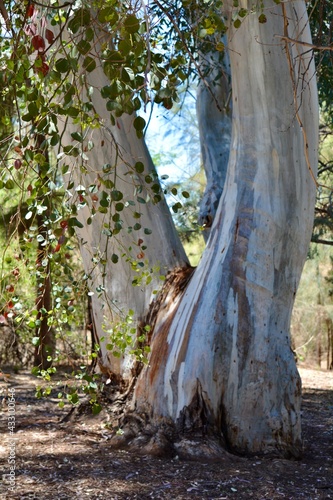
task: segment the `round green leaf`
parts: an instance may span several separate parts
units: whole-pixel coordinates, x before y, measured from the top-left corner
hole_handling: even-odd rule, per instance
[[[85,40],[80,40],[78,44],[77,43],[77,48],[80,53],[84,55],[89,52],[91,48],[91,44]]]
[[[55,66],[56,66],[56,70],[61,73],[66,73],[69,69],[69,63],[67,59],[66,58],[62,58],[57,60]]]
[[[111,259],[112,262],[116,264],[119,260],[119,259],[118,255],[114,254],[112,254]]]
[[[124,23],[124,27],[125,31],[132,34],[133,33],[138,32],[140,27],[140,23],[139,21],[134,14],[129,14],[125,19]]]
[[[86,70],[88,72],[92,72],[96,67],[96,60],[89,56],[86,56],[83,62],[83,66]]]
[[[113,190],[111,193],[111,198],[113,201],[117,201],[117,202],[122,200],[123,196],[123,195],[120,191],[116,190]]]
[[[8,179],[5,184],[5,188],[8,189],[13,189],[15,186],[14,181],[12,179]]]
[[[144,164],[141,162],[136,162],[135,167],[136,172],[140,174],[144,172]]]
[[[134,127],[137,131],[143,131],[143,130],[145,127],[146,123],[144,119],[140,116],[139,116],[137,117],[136,117],[133,123]]]

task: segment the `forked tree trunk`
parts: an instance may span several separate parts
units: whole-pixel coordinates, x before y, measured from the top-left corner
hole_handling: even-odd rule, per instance
[[[85,225],[90,213],[86,206],[78,212],[85,227],[79,232],[85,265],[92,282],[94,315],[99,337],[103,336],[103,305],[110,304],[124,312],[134,308],[137,318],[153,327],[149,365],[143,369],[136,384],[132,405],[136,421],[145,422],[164,443],[175,441],[179,452],[194,454],[205,446],[208,455],[218,455],[224,447],[240,453],[270,453],[285,456],[299,456],[301,450],[300,402],[301,391],[300,380],[290,346],[290,315],[311,235],[316,188],[314,178],[317,162],[318,108],[314,69],[309,49],[285,39],[289,38],[310,42],[305,3],[298,1],[277,5],[273,1],[265,3],[266,24],[259,24],[258,13],[248,14],[237,31],[232,25],[230,4],[228,42],[233,88],[233,119],[231,145],[227,177],[204,255],[192,278],[165,204],[141,204],[133,190],[133,168],[136,161],[144,163],[147,174],[153,167],[143,141],[137,139],[132,126],[133,117],[123,116],[113,128],[109,126],[104,104],[97,92],[93,98],[96,109],[105,120],[100,130],[91,131],[95,145],[83,162],[81,179],[77,169],[71,170],[77,182],[85,186],[85,196],[90,207],[98,208],[107,179],[112,180],[115,189],[123,193],[125,202],[135,202],[120,215],[125,229],[115,235],[113,216],[115,204],[111,202],[111,217],[97,211],[90,225]],[[121,257],[116,265],[111,263],[111,254],[130,254],[137,262],[142,249],[141,239],[146,244],[147,269],[159,261],[162,271],[172,270],[162,293],[147,311],[158,278],[147,287],[132,287],[133,273]],[[108,355],[105,341],[101,346],[102,364],[116,374],[129,373],[128,358],[119,362]],[[97,69],[89,78],[95,88],[105,86],[106,77]],[[126,231],[135,224],[131,210],[141,212],[141,230]],[[208,157],[211,153],[208,136],[201,131]],[[106,162],[118,167],[105,174],[101,168]],[[201,115],[209,110],[199,106],[201,126],[208,121]],[[244,1],[241,6],[251,9],[253,3]],[[142,186],[140,197],[146,197],[146,186]],[[95,186],[98,192],[89,194],[89,186]],[[205,445],[197,446],[198,431],[202,445],[204,435]],[[143,228],[153,231],[148,236]]]
[[[311,43],[304,1],[295,1],[276,5],[273,1],[265,3],[266,24],[259,24],[258,13],[249,14],[237,30],[230,24],[228,38],[233,90],[233,123],[230,158],[226,182],[204,255],[181,300],[170,326],[163,309],[157,318],[151,345],[150,365],[141,374],[135,390],[133,408],[136,413],[148,415],[155,431],[170,423],[180,433],[200,431],[207,434],[207,443],[214,443],[209,453],[223,446],[240,453],[265,453],[299,457],[302,448],[300,413],[301,384],[290,345],[290,317],[312,230],[316,187],[314,179],[317,163],[318,111],[315,75],[311,52],[301,45],[283,40],[281,36]],[[177,449],[195,453],[196,443],[180,440]],[[242,2],[242,6],[251,8],[250,2]]]

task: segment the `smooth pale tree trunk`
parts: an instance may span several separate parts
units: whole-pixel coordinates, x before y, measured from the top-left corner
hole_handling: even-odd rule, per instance
[[[83,144],[73,141],[71,133],[78,130],[77,124],[67,123],[64,129],[64,140],[85,152],[71,166],[69,173],[69,182],[73,182],[71,202],[78,206],[77,218],[84,228],[76,228],[88,285],[91,292],[94,331],[99,346],[99,365],[102,371],[117,380],[132,380],[135,357],[126,355],[116,358],[106,346],[111,343],[107,331],[124,318],[130,310],[134,311],[134,320],[139,324],[148,311],[151,303],[162,286],[164,277],[173,269],[190,269],[188,260],[173,223],[171,215],[161,190],[159,194],[162,200],[157,203],[152,202],[159,183],[155,168],[143,138],[139,138],[133,125],[135,115],[123,114],[112,126],[109,113],[106,108],[106,101],[101,97],[100,90],[109,83],[99,58],[101,51],[97,44],[95,54],[97,66],[93,72],[87,73],[85,85],[81,89],[81,99],[88,99],[86,89],[90,86],[93,92],[90,98],[99,119],[99,127],[85,130]],[[107,214],[99,211],[103,198],[110,200]],[[137,162],[144,164],[144,172],[138,175],[134,167]],[[122,193],[121,200],[112,200],[112,190]],[[120,201],[126,206],[117,213],[116,205]],[[105,32],[99,35],[99,42],[105,41]],[[119,219],[113,217],[118,213]]]
[[[158,314],[151,344],[152,351],[148,367],[141,374],[135,389],[133,411],[148,418],[156,433],[169,426],[176,431],[178,452],[194,454],[198,451],[196,437],[204,438],[209,454],[213,455],[224,447],[239,453],[255,454],[266,453],[283,456],[300,456],[302,447],[300,414],[301,384],[290,345],[290,317],[312,230],[316,187],[314,179],[317,163],[318,111],[315,72],[311,52],[303,46],[280,39],[284,36],[311,43],[305,4],[302,0],[277,4],[265,1],[266,24],[259,24],[258,13],[249,14],[237,30],[229,20],[228,42],[233,88],[233,123],[229,164],[226,182],[203,257],[183,295],[171,325],[165,319],[165,309]],[[250,2],[243,1],[242,7],[251,8]],[[231,5],[228,14],[231,19]]]
[[[137,201],[138,196],[144,199],[153,195],[140,180],[132,178],[134,163],[139,161],[146,165],[146,173],[155,172],[148,152],[143,140],[138,139],[133,124],[133,117],[127,115],[117,119],[117,125],[111,128],[112,133],[105,127],[93,131],[90,137],[96,145],[93,151],[87,154],[89,160],[86,165],[86,170],[76,184],[88,186],[98,184],[98,175],[105,179],[102,168],[105,163],[115,164],[115,168],[107,177],[115,183],[115,189],[123,193],[124,197],[121,201],[125,204],[129,202],[133,203],[119,213],[122,229],[118,234],[108,237],[110,229],[114,233],[113,209],[111,204],[111,213],[103,214],[97,210],[89,226],[86,222],[91,215],[91,206],[78,211],[78,218],[85,227],[77,230],[81,253],[86,273],[89,277],[88,286],[93,293],[92,302],[94,326],[99,340],[104,337],[105,341],[100,342],[101,368],[126,379],[131,378],[131,370],[133,363],[133,357],[116,358],[105,348],[109,341],[107,331],[131,310],[135,313],[134,319],[140,321],[147,313],[149,305],[162,285],[161,276],[166,276],[169,271],[175,268],[189,267],[187,258],[172,222],[169,210],[164,200],[154,205],[150,200],[145,205]],[[97,195],[100,201],[101,191],[109,191],[101,186]],[[137,186],[143,185],[143,190],[136,195]],[[115,264],[112,259],[112,255],[117,255],[119,259]],[[139,219],[133,217],[134,212],[142,214]],[[116,149],[120,150],[121,157],[116,159]],[[140,223],[141,229],[135,230],[134,225]],[[91,203],[98,209],[99,201]],[[100,114],[104,113],[101,106]],[[103,142],[103,147],[97,147]],[[137,285],[132,283],[137,279]]]
[[[230,148],[232,123],[231,112],[231,82],[229,57],[226,48],[222,53],[216,50],[208,54],[201,54],[201,71],[205,78],[199,81],[197,93],[197,102],[196,106],[201,148],[201,157],[207,181],[204,194],[200,203],[199,216],[199,223],[203,228],[203,238],[207,241],[226,179]]]

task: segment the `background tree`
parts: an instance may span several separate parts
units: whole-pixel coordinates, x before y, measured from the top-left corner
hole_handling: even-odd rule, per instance
[[[332,129],[332,88],[330,84],[333,75],[332,50],[319,50],[315,52],[315,58],[317,70],[318,87],[318,91],[321,113],[320,136],[320,141],[321,145],[320,150],[318,176],[319,188],[317,194],[317,200],[314,227],[314,231],[312,241],[327,244],[332,244],[332,192],[330,188],[332,184],[332,163],[329,152],[330,148]],[[312,1],[309,7],[311,29],[313,36],[313,43],[319,47],[329,47],[332,42],[332,18],[333,6],[331,0],[325,0],[318,3]]]

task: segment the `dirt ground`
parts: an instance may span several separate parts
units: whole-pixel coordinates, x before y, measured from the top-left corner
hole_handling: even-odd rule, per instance
[[[193,461],[183,461],[178,458],[164,459],[148,456],[137,456],[126,451],[113,450],[110,445],[111,430],[105,425],[107,415],[104,411],[97,417],[85,415],[73,421],[59,422],[67,412],[58,407],[56,398],[37,400],[34,395],[36,379],[25,371],[0,377],[1,430],[0,462],[1,466],[0,499],[45,499],[50,500],[71,499],[169,499],[173,500],[190,499],[305,499],[309,500],[333,498],[333,373],[300,368],[304,390],[302,416],[303,420],[304,456],[301,461],[274,459],[228,457],[217,462]],[[9,491],[8,475],[9,470],[8,459],[9,450],[8,407],[5,395],[8,388],[15,388],[15,444],[16,462],[15,491]]]

